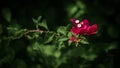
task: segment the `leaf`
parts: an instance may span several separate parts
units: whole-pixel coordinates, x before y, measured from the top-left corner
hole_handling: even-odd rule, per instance
[[[117,48],[118,43],[114,42],[110,43],[111,44],[107,47],[106,47],[105,51],[108,52],[110,50]]]
[[[32,40],[34,38],[32,36],[28,35],[26,35],[27,39]]]
[[[41,20],[42,16],[39,16],[37,19],[38,22]]]
[[[4,8],[2,11],[3,16],[7,22],[10,22],[11,20],[11,15],[12,17],[10,10],[8,8]]]
[[[82,44],[89,44],[89,43],[85,37],[81,36],[80,39],[81,39],[80,42]]]
[[[82,53],[81,57],[87,60],[93,61],[91,60],[94,60],[97,56],[97,55],[93,53],[88,53],[86,54],[87,53],[83,54]]]
[[[61,38],[57,41],[66,41],[70,38],[64,37],[62,38]]]
[[[43,51],[45,55],[49,56],[53,56],[54,54],[54,52],[55,48],[56,50],[55,45],[49,46],[51,45],[46,45],[45,47],[44,45]]]
[[[39,33],[33,33],[33,37],[35,38],[39,38]]]
[[[72,43],[72,41],[70,39],[68,42],[69,47]]]
[[[61,52],[59,51],[55,51],[54,54],[55,57],[58,58],[61,56]]]
[[[72,35],[72,33],[70,32],[68,32],[67,36],[70,38]]]
[[[36,19],[32,18],[33,22],[36,24],[38,24],[40,21],[42,17],[43,16],[40,16]]]
[[[73,5],[69,5],[67,9],[67,10],[69,17],[70,17],[76,13],[78,8],[76,7],[78,6]],[[70,12],[70,10],[71,10],[71,11]]]
[[[65,26],[60,26],[57,30],[57,32],[62,34],[65,35],[66,35],[67,31]]]
[[[39,22],[39,21],[33,18],[32,19],[35,24],[38,24]]]
[[[48,30],[48,28],[47,24],[45,20],[44,19],[42,23],[39,23],[39,27],[40,26]]]
[[[45,37],[45,42],[44,43],[46,44],[52,41],[54,37],[54,34],[50,35],[47,34],[48,37]]]
[[[88,44],[90,43],[86,40],[80,40],[80,43],[83,44]]]
[[[89,49],[84,52],[86,53],[81,54],[81,57],[87,60],[92,61],[97,57],[97,55],[93,49],[92,47],[90,48]]]
[[[67,52],[66,55],[72,57],[77,57],[83,55],[85,52],[85,48],[81,47],[77,47],[77,48],[72,49]]]
[[[26,29],[21,29],[17,31],[16,31],[14,35],[17,36],[21,35],[22,34],[26,31],[28,30]]]

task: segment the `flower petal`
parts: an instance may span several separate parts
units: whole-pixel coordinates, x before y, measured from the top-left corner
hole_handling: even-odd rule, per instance
[[[75,23],[76,19],[75,18],[71,18],[70,21],[73,23]]]
[[[95,34],[97,31],[97,24],[95,24],[93,25],[88,27],[87,34],[88,35]]]
[[[73,42],[75,42],[75,37],[73,36],[71,36],[70,40]]]
[[[83,25],[85,25],[89,26],[89,23],[87,19],[85,19],[81,22],[83,22]]]
[[[71,32],[72,32],[77,35],[78,33],[79,35],[79,29],[75,27],[73,27],[71,28]]]

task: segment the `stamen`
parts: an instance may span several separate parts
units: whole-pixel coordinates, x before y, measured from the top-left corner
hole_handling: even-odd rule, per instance
[[[79,24],[76,26],[80,28],[81,26],[81,24]]]
[[[79,23],[79,20],[76,20],[75,23]]]

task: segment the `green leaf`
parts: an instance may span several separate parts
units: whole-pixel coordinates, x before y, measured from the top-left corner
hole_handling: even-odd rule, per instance
[[[73,5],[69,5],[67,9],[67,10],[69,17],[76,13],[78,8],[76,7],[78,6]],[[71,11],[70,12],[70,10],[71,10]]]
[[[11,15],[12,17],[10,10],[8,8],[4,8],[2,11],[2,14],[6,21],[10,22],[11,20]]]
[[[68,32],[67,36],[70,38],[72,35],[72,33],[70,32]]]
[[[82,44],[89,44],[89,43],[85,37],[81,36],[80,39],[81,39],[80,42]]]
[[[22,30],[16,31],[14,35],[17,36],[18,36],[22,34],[22,36],[24,32],[28,30],[26,29],[20,29]]]
[[[41,20],[42,16],[39,16],[37,19],[38,22]]]
[[[87,60],[92,61],[97,57],[97,55],[92,47],[87,50],[85,50],[85,53],[81,54],[81,57]]]
[[[39,22],[39,21],[33,18],[32,19],[35,24],[38,24]]]
[[[48,30],[48,28],[47,24],[45,20],[44,19],[42,23],[39,23],[39,27],[40,26]]]
[[[62,38],[61,38],[57,41],[66,41],[70,38],[64,37]]]
[[[66,27],[64,26],[60,26],[57,30],[57,32],[62,34],[65,35],[66,35],[67,31]]]
[[[86,55],[88,54],[83,54],[82,57],[87,60],[91,60],[90,61],[94,60],[97,56],[96,54],[90,54]]]
[[[33,33],[33,37],[35,38],[39,38],[39,33]]]
[[[114,42],[110,43],[110,45],[106,47],[105,51],[108,52],[110,50],[117,48],[118,43]]]
[[[70,39],[68,42],[69,47],[72,43],[72,41]]]
[[[85,53],[85,48],[81,47],[77,47],[77,48],[72,49],[67,52],[66,54],[67,56],[76,57],[80,56]]]
[[[80,40],[80,43],[83,44],[88,44],[90,43],[86,40]]]
[[[52,34],[49,35],[47,34],[46,33],[47,37],[45,37],[45,42],[44,43],[46,44],[52,41],[54,37],[54,34],[50,35]]]
[[[30,40],[34,39],[33,38],[32,36],[28,35],[25,36]]]
[[[43,16],[40,16],[36,19],[32,18],[33,22],[37,25],[40,21],[42,17]]]
[[[61,56],[61,52],[59,51],[55,51],[54,54],[55,57],[58,58]]]
[[[93,61],[91,60],[94,60],[97,56],[97,55],[93,53],[88,53],[86,54],[87,53],[83,54],[82,53],[81,57],[87,60]]]
[[[43,47],[43,51],[45,55],[49,56],[53,56],[54,54],[54,52],[55,48],[56,50],[55,45],[49,46],[51,45],[47,45]]]

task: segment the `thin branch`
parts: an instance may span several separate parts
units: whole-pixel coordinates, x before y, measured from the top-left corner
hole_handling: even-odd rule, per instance
[[[39,30],[29,30],[23,34],[25,35],[29,34],[27,33],[37,32],[42,34],[43,32],[47,32],[42,30],[37,29]]]

